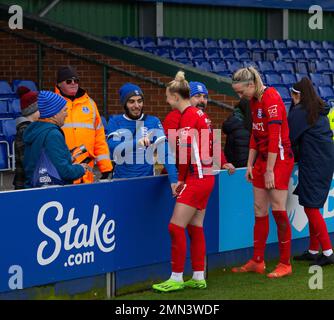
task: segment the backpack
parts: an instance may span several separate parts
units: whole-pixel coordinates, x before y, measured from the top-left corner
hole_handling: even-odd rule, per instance
[[[44,139],[40,157],[33,172],[32,181],[31,185],[35,188],[43,187],[47,187],[51,185],[64,185],[65,183],[61,178],[56,168],[51,161],[47,155],[45,151],[44,145],[46,138],[48,134],[47,134]]]

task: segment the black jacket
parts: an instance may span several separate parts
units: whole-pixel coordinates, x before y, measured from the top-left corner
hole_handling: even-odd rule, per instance
[[[250,131],[245,127],[244,116],[240,109],[236,107],[232,115],[224,122],[222,127],[223,131],[226,135],[226,141],[224,149],[224,153],[229,163],[230,162],[236,167],[243,167],[247,166],[248,155],[249,149]]]

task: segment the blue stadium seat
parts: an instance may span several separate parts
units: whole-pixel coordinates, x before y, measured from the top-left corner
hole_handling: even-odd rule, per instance
[[[287,49],[289,49],[298,48],[298,44],[297,41],[293,40],[286,40]]]
[[[290,50],[291,55],[294,60],[307,61],[307,59],[305,57],[303,50],[298,48],[295,48]]]
[[[303,49],[310,49],[311,47],[310,42],[305,40],[299,40],[297,41],[298,45],[298,48]]]
[[[9,112],[14,116],[12,117],[17,117],[21,115],[21,108],[20,99],[13,99],[9,101],[8,106]]]
[[[156,43],[154,38],[150,37],[144,37],[140,40],[141,48],[145,50],[145,49],[150,48],[156,48]]]
[[[297,82],[296,76],[294,74],[282,73],[281,75],[284,86],[285,85],[289,87],[290,87]]]
[[[283,86],[277,85],[279,86],[275,86],[276,89],[279,93],[283,101],[291,101],[291,98],[289,90],[284,86]]]
[[[234,61],[228,60],[227,63],[228,70],[233,74],[234,72],[243,67],[243,64],[242,63],[238,61]]]
[[[323,45],[321,41],[312,41],[314,40],[310,41],[310,45],[312,49],[316,50],[319,49],[323,49]]]
[[[318,58],[314,49],[304,49],[303,51],[304,55],[307,60],[317,60]]]
[[[323,49],[318,49],[316,50],[317,58],[320,60],[326,60],[330,59],[327,50]]]
[[[334,60],[329,60],[328,63],[329,67],[332,72],[334,72]]]
[[[295,72],[294,68],[294,64],[290,62],[280,61],[274,61],[273,64],[274,68],[277,73],[293,73]]]
[[[327,50],[330,49],[334,49],[334,42],[328,41],[322,41],[322,43],[323,49]]]
[[[264,74],[269,73],[276,73],[276,71],[274,69],[272,62],[268,61],[258,61],[257,63],[259,71]]]
[[[315,65],[316,72],[323,73],[331,73],[332,71],[329,66],[328,62],[326,61],[317,61],[316,60]]]
[[[206,59],[204,53],[204,49],[200,48],[196,48],[192,50],[189,50],[188,52],[189,56],[192,61],[206,61]]]
[[[332,86],[332,82],[331,78],[328,74],[312,73],[310,74],[310,78],[314,85],[318,87],[321,86]]]
[[[295,75],[297,79],[298,83],[303,77],[308,77],[309,79],[308,73],[296,73]]]
[[[217,73],[222,72],[228,72],[227,66],[226,66],[225,62],[221,60],[220,62],[212,61],[211,64],[212,64],[212,68],[213,72]]]
[[[7,81],[1,80],[0,81],[0,95],[9,95],[7,94],[12,95],[13,93],[13,92],[10,86]]]
[[[122,43],[123,45],[135,48],[141,48],[140,42],[139,42],[137,38],[133,37],[129,37],[131,36],[127,37],[126,37],[122,39]]]
[[[334,60],[334,49],[329,49],[328,51],[329,59]]]
[[[146,47],[142,49],[146,52],[152,53],[150,54],[155,54],[156,48],[152,47]]]
[[[204,43],[204,41],[200,39],[194,38],[192,38],[188,40],[189,47],[193,49],[198,48],[205,48]]]
[[[249,54],[248,50],[244,48],[234,49],[234,54],[237,60],[242,61],[248,60],[247,61],[251,60],[251,56]]]
[[[172,48],[173,46],[171,38],[167,37],[158,37],[157,40],[157,46],[160,47],[168,48]]]
[[[227,60],[236,60],[235,56],[234,55],[234,51],[231,49],[222,49],[221,51],[221,55],[222,59]]]
[[[278,60],[289,62],[293,62],[294,60],[291,55],[290,50],[286,49],[279,49],[277,52],[278,56]]]
[[[204,47],[208,49],[209,48],[219,48],[219,45],[217,40],[209,38],[205,38],[204,41]]]
[[[274,61],[276,59],[277,55],[277,49],[274,48],[273,41],[271,40],[260,40],[260,45],[262,49],[263,49],[265,53],[266,59],[270,61]]]
[[[295,66],[296,72],[299,73],[308,73],[310,68],[309,69],[309,65],[308,62],[302,61],[296,61]]]
[[[263,52],[263,49],[261,48],[259,40],[253,39],[249,39],[251,40],[247,40],[246,43],[248,50],[252,51],[253,50],[259,50]]]
[[[189,45],[187,40],[183,38],[174,38],[172,42],[175,49],[176,48],[189,48]]]
[[[238,39],[234,39],[233,41],[232,39],[232,45],[234,49],[247,49],[247,46],[246,41]]]
[[[232,76],[232,74],[228,71],[223,71],[216,73],[220,76],[227,78],[231,78]]]
[[[188,65],[193,66],[193,62],[192,61],[190,58],[177,58],[173,61],[178,62],[179,62],[179,63]]]
[[[159,48],[154,51],[154,54],[162,58],[171,59],[170,49],[166,48]]]
[[[332,87],[328,86],[320,86],[318,87],[320,96],[325,100],[330,100],[334,99],[334,91]]]
[[[10,170],[10,163],[9,158],[10,160],[9,153],[9,148],[7,140],[6,142],[1,136],[0,141],[0,171]]]
[[[7,99],[5,100],[0,100],[0,117],[4,116],[2,115],[7,115],[8,111],[9,113],[8,105],[8,101]]]
[[[233,47],[232,44],[231,40],[225,39],[219,39],[218,42],[218,46],[222,49],[231,49]]]
[[[265,79],[265,83],[269,86],[273,86],[282,85],[282,79],[280,75],[278,74],[270,73],[272,74],[266,74],[264,75]]]
[[[204,54],[207,60],[211,60],[220,61],[221,59],[221,54],[220,49],[216,48],[211,48],[204,50]]]
[[[210,63],[206,61],[203,62],[195,61],[194,64],[195,67],[200,69],[204,71],[211,72],[212,72],[212,67]]]
[[[279,49],[286,49],[287,47],[286,42],[283,40],[274,40],[273,43],[274,48],[278,50]]]
[[[13,80],[12,85],[13,83],[13,92],[17,93],[16,92],[18,87],[20,86],[24,86],[28,88],[33,91],[38,91],[37,87],[35,83],[36,82],[34,82],[30,80]]]
[[[177,49],[172,49],[170,50],[171,56],[171,57],[173,60],[180,59],[188,59],[188,50],[184,48],[175,48]]]

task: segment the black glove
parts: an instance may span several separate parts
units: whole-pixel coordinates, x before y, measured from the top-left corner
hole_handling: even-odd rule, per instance
[[[109,178],[109,176],[111,173],[111,171],[107,171],[109,172],[103,172],[100,178],[100,180],[104,180]]]

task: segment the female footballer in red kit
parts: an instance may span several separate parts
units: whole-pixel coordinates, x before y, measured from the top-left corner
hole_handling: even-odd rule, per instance
[[[232,87],[240,98],[247,98],[250,102],[252,117],[252,132],[247,166],[246,179],[253,184],[255,218],[254,233],[254,250],[253,257],[244,266],[232,268],[232,272],[248,272],[265,273],[264,253],[269,230],[268,210],[270,205],[276,223],[279,243],[280,261],[274,270],[266,275],[270,278],[278,278],[292,274],[292,270],[290,262],[291,246],[291,229],[286,209],[288,186],[294,163],[294,159],[289,138],[289,131],[285,106],[278,92],[272,87],[265,87],[257,70],[252,67],[238,69],[232,76]]]
[[[179,70],[174,80],[167,85],[166,93],[167,103],[174,109],[178,109],[182,114],[180,119],[177,140],[176,156],[178,171],[178,182],[175,189],[176,202],[172,217],[168,226],[171,239],[171,256],[172,274],[167,281],[153,285],[153,289],[162,292],[181,290],[187,287],[201,289],[205,289],[207,285],[204,276],[206,247],[203,225],[207,203],[214,186],[214,179],[212,167],[212,156],[213,132],[207,114],[190,104],[190,89],[183,72]],[[193,272],[193,278],[187,281],[183,282],[183,274],[186,255],[186,228],[190,239],[190,249]]]

